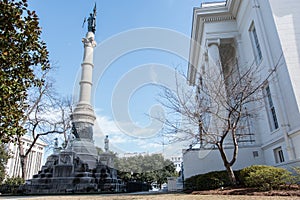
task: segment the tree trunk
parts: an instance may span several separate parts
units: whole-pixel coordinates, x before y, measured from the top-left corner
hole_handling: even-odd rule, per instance
[[[231,165],[232,167],[232,164],[228,162],[228,160],[226,154],[222,145],[218,144],[217,145],[217,146],[221,155],[222,159],[228,175],[230,181],[232,185],[236,185],[237,184],[235,174],[234,175]]]
[[[225,165],[227,173],[228,173],[229,180],[231,181],[232,185],[235,185],[233,186],[237,185],[237,183],[235,175],[232,169],[232,168],[228,162],[227,165]]]
[[[21,169],[21,176],[25,181],[26,173],[26,166],[27,158],[24,153],[24,148],[20,138],[19,136],[18,141],[19,154]]]
[[[26,165],[27,159],[24,155],[20,155],[20,159],[21,169],[21,174],[23,179],[25,180],[26,176]]]

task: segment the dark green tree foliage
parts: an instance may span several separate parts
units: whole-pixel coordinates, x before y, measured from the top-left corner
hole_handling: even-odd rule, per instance
[[[6,150],[3,144],[0,144],[0,185],[4,179],[6,174],[5,173],[5,169],[7,162],[9,158],[9,154]]]
[[[43,80],[36,77],[34,72],[37,70],[45,70],[49,69],[48,52],[46,48],[46,44],[40,40],[41,29],[39,26],[38,18],[35,12],[28,10],[27,0],[18,1],[12,0],[2,0],[0,3],[0,83],[0,107],[1,111],[0,120],[0,143],[13,141],[15,135],[21,135],[25,133],[24,128],[20,125],[20,121],[25,118],[24,111],[26,108],[27,92],[29,88],[43,84]]]
[[[136,181],[145,182],[149,183],[156,182],[160,185],[167,181],[167,177],[171,177],[176,175],[175,168],[174,164],[170,160],[166,159],[160,154],[154,154],[152,155],[147,155],[143,156],[141,155],[125,158],[117,158],[115,162],[115,166],[118,171],[118,175],[125,181]]]

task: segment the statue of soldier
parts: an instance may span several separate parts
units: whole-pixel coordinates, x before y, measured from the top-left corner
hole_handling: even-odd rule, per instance
[[[88,31],[91,32],[95,33],[96,21],[95,23],[96,19],[95,17],[91,12],[90,15],[87,21],[88,21]]]
[[[105,145],[104,146],[105,152],[108,152],[109,148],[109,141],[108,136],[107,134],[104,140]]]
[[[93,10],[93,13],[90,13],[90,15],[88,19],[87,18],[88,24],[88,31],[91,32],[95,33],[96,27],[96,3]]]

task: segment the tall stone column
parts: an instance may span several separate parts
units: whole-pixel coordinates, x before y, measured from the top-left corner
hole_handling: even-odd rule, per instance
[[[80,85],[79,101],[74,110],[72,116],[73,128],[76,138],[83,140],[93,141],[93,131],[92,129],[96,118],[94,112],[93,108],[91,105],[91,101],[92,79],[92,74],[94,65],[93,64],[93,52],[96,45],[93,32],[88,32],[85,38],[81,39],[84,45],[84,52],[83,61],[81,65],[82,69]]]
[[[221,63],[220,53],[219,51],[220,39],[208,39],[207,42],[208,57],[209,67],[208,71],[210,74],[208,75],[218,78],[219,76],[219,78],[223,77],[221,75],[222,70]]]
[[[247,62],[245,60],[245,56],[243,50],[242,42],[240,34],[239,36],[238,34],[235,38],[235,44],[237,48],[237,51],[239,63],[238,62],[240,69],[242,66],[242,68],[246,66],[247,66]]]
[[[83,37],[82,41],[84,45],[84,52],[83,63],[81,64],[82,68],[82,72],[80,84],[80,89],[79,104],[88,104],[90,105],[91,94],[92,80],[92,71],[94,66],[93,63],[93,54],[94,48],[96,45],[96,43],[94,39],[94,35],[92,32],[88,32],[85,39]]]
[[[207,88],[209,95],[210,101],[210,105],[209,105],[211,113],[209,117],[210,119],[210,123],[209,127],[210,131],[215,132],[217,135],[222,129],[222,123],[224,123],[220,120],[226,113],[222,106],[225,99],[226,101],[226,94],[225,85],[222,67],[220,54],[219,49],[220,43],[220,39],[208,39],[206,45],[207,45],[208,61],[208,68],[206,71],[206,78],[208,82]]]
[[[216,95],[219,93],[224,96],[225,89],[223,72],[222,67],[220,53],[219,49],[220,43],[220,39],[208,39],[207,42],[208,63],[208,69],[206,70],[207,76],[206,76],[210,83],[209,84],[209,90],[212,90],[211,95]],[[222,98],[222,96],[214,96],[213,99],[218,99]],[[221,93],[219,92],[222,91]]]
[[[83,61],[81,65],[82,68],[80,84],[79,101],[74,110],[71,116],[73,126],[72,131],[76,138],[73,142],[72,147],[73,151],[77,154],[82,162],[87,163],[89,168],[92,169],[96,167],[97,151],[94,145],[93,136],[93,127],[95,119],[96,119],[93,108],[91,104],[92,77],[93,69],[93,52],[96,45],[93,32],[89,31],[86,35],[86,37],[82,39],[84,46],[84,52]]]

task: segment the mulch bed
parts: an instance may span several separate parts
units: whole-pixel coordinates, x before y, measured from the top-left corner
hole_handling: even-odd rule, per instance
[[[199,191],[193,191],[192,194],[197,195],[246,195],[265,196],[300,196],[300,191],[297,187],[297,189],[293,188],[294,189],[277,190],[265,191],[260,191],[254,188],[226,188],[222,189],[211,190]]]

